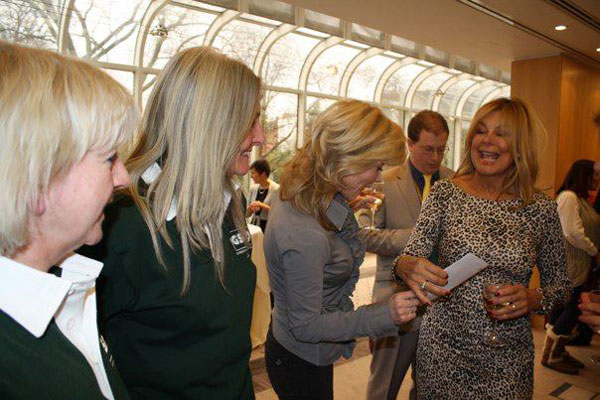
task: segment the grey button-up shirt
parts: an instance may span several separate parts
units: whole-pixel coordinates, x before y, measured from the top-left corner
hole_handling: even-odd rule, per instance
[[[338,220],[341,206],[347,213],[338,231],[326,231],[315,218],[294,209],[289,202],[280,200],[278,195],[273,198],[264,244],[271,286],[275,301],[272,320],[273,333],[278,342],[291,352],[307,361],[320,366],[332,364],[341,356],[350,357],[354,347],[354,338],[360,336],[381,337],[397,335],[398,329],[392,319],[387,303],[378,303],[360,307],[355,310],[350,297],[359,278],[359,267],[364,257],[364,246],[357,236],[358,226],[352,212],[341,195],[337,195],[335,199]]]

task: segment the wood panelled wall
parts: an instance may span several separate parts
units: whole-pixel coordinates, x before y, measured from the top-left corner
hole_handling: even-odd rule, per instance
[[[593,121],[594,115],[600,113],[600,70],[594,70],[580,64],[564,56],[555,56],[546,58],[516,61],[512,63],[511,96],[518,97],[528,102],[535,110],[545,127],[548,135],[539,156],[540,172],[537,185],[553,198],[572,163],[577,159],[586,158],[600,161],[600,128]],[[529,287],[539,287],[539,271],[535,268]],[[544,321],[542,317],[534,316],[531,321],[536,328],[543,329]]]
[[[537,185],[552,197],[572,164],[576,159],[587,158],[600,161],[600,127],[593,122],[594,115],[600,113],[600,71],[585,66],[564,56],[555,56],[546,58],[516,61],[512,63],[511,95],[527,101],[535,110],[545,126],[548,135],[545,145],[540,154],[540,175]]]

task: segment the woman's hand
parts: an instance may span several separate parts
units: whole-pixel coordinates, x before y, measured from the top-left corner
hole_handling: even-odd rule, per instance
[[[375,200],[375,197],[371,196],[358,195],[352,200],[348,203],[351,208],[352,208],[354,212],[356,212],[362,209],[369,210],[370,210]]]
[[[579,304],[579,308],[582,312],[582,314],[579,318],[580,321],[587,324],[595,333],[600,334],[600,295],[589,293],[583,293],[582,298],[583,302]]]
[[[487,301],[491,304],[496,305],[500,304],[505,306],[497,310],[488,310],[488,314],[493,318],[497,320],[506,320],[515,319],[527,315],[531,312],[540,309],[541,295],[538,291],[524,287],[521,283],[514,285],[511,284],[500,287],[496,287],[490,286],[485,289],[495,294],[495,297]]]
[[[420,303],[413,292],[408,291],[393,294],[388,300],[388,304],[393,321],[398,325],[406,323],[415,318],[416,316],[417,307]]]
[[[260,201],[254,201],[250,203],[247,208],[248,210],[254,213],[259,211],[262,209],[269,211],[270,207],[266,204]]]
[[[451,292],[442,288],[447,284],[447,272],[443,269],[424,258],[408,256],[402,256],[398,261],[395,267],[396,272],[415,294],[418,299],[424,304],[431,304],[431,302],[427,297],[427,291],[438,296],[448,296]]]

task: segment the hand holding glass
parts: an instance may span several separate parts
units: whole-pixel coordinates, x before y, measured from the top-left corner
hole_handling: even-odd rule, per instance
[[[374,182],[371,186],[365,187],[362,192],[362,195],[367,196],[374,198],[373,202],[370,207],[371,219],[371,224],[366,229],[376,229],[375,222],[375,215],[377,211],[381,206],[385,198],[384,187],[383,182]]]
[[[508,283],[487,283],[482,294],[484,303],[485,310],[491,311],[498,310],[506,306],[510,305],[510,303],[493,304],[492,301],[497,295],[497,290],[508,285]],[[499,337],[497,330],[497,320],[487,314],[490,318],[492,323],[492,327],[486,334],[486,340],[488,345],[492,347],[499,347],[505,344],[504,340]]]

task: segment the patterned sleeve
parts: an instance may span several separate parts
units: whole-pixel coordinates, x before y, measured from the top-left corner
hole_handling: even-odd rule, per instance
[[[546,312],[556,307],[560,307],[567,303],[571,292],[572,286],[567,273],[567,269],[565,251],[565,244],[558,213],[556,203],[550,199],[547,199],[547,206],[541,209],[547,214],[546,219],[546,228],[541,230],[540,241],[538,245],[538,255],[537,264],[540,274],[540,281],[544,297],[544,304]]]
[[[451,183],[442,181],[435,183],[423,205],[415,226],[406,246],[403,254],[413,256],[425,258],[429,258],[437,246],[441,230],[442,219]]]

